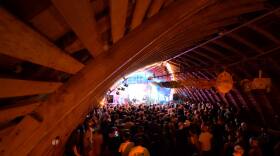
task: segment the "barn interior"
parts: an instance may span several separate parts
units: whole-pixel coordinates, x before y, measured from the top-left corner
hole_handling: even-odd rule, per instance
[[[246,110],[246,117],[251,120],[247,121],[258,131],[263,126],[272,137],[280,137],[280,78],[280,5],[279,0],[124,0],[0,0],[0,155],[63,155],[67,141],[73,130],[84,121],[87,115],[93,110],[108,104],[109,95],[121,94],[126,89],[120,85],[130,85],[123,82],[135,71],[148,71],[152,74],[145,78],[145,82],[167,89],[172,97],[168,98],[163,97],[167,103],[171,101],[190,101],[194,103],[210,103],[233,107],[237,111]],[[53,144],[53,140],[59,140],[59,144]],[[138,100],[131,99],[128,103]],[[116,86],[117,81],[122,82]],[[125,100],[119,100],[119,104]]]

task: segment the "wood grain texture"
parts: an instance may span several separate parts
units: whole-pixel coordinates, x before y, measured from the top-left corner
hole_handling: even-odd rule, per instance
[[[153,0],[153,1],[149,9],[147,16],[150,17],[154,16],[157,12],[158,13],[164,3],[165,0]]]
[[[82,0],[78,1],[74,0],[52,0],[52,1],[54,5],[62,15],[70,26],[71,27],[87,49],[88,49],[92,56],[96,57],[97,56],[102,52],[104,51],[103,46],[104,46],[99,32],[97,29],[97,25],[92,7],[91,6],[90,1],[86,0]]]
[[[0,109],[0,122],[4,122],[9,121],[17,117],[26,115],[27,114],[28,114],[34,110],[39,104],[39,102],[33,102],[35,103],[30,103],[22,105],[17,105],[5,108]]]
[[[132,31],[134,29],[141,24],[145,16],[147,10],[150,4],[151,0],[137,0],[136,3],[136,5],[134,11],[132,20],[130,28],[131,28]]]
[[[58,70],[68,73],[74,74],[85,66],[79,62],[66,54],[54,45],[27,26],[8,13],[7,11],[0,7],[0,49],[0,53],[13,57],[26,61],[41,65]]]
[[[10,79],[6,79],[0,78],[0,98],[7,97],[25,96],[29,95],[44,94],[53,92],[57,89],[63,84],[59,82],[50,82],[34,81],[22,80]]]
[[[188,1],[181,1],[175,5],[169,7],[169,11],[154,19],[146,22],[143,26],[128,34],[126,38],[113,45],[108,53],[103,53],[99,56],[80,72],[65,84],[63,88],[59,89],[56,93],[49,97],[47,101],[42,103],[35,111],[38,114],[44,119],[41,123],[31,117],[27,116],[18,124],[15,130],[0,143],[0,147],[1,155],[16,155],[20,153],[24,155],[29,153],[32,151],[38,155],[43,154],[50,146],[49,141],[55,136],[65,136],[76,126],[88,110],[91,104],[92,98],[95,94],[96,89],[103,84],[108,82],[108,79],[115,74],[123,72],[125,70],[142,55],[152,48],[154,48],[151,43],[163,37],[170,32],[171,29],[175,29],[181,23],[185,21],[213,1],[205,0],[192,0]],[[17,136],[16,140],[7,139]],[[11,150],[17,147],[17,150]],[[62,140],[63,144],[66,140]]]
[[[114,0],[110,0],[110,9],[111,27],[112,39],[114,43],[118,41],[118,40],[122,38],[125,32],[125,27],[127,14],[128,8],[128,0],[117,0],[119,1]]]

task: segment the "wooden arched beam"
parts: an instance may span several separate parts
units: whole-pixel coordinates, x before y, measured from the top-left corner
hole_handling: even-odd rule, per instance
[[[246,39],[238,34],[234,33],[231,33],[227,35],[229,37],[241,43],[250,48],[256,52],[260,54],[261,53],[263,53],[263,51],[258,47],[257,46]]]
[[[248,27],[253,30],[257,32],[273,42],[278,45],[280,44],[280,40],[272,34],[264,29],[263,29],[256,24],[249,24]]]
[[[207,45],[206,45],[202,47],[199,47],[204,50],[214,54],[221,57],[222,58],[223,58],[226,56],[224,55],[220,52],[213,48]]]
[[[154,48],[150,46],[157,46],[157,44],[152,44],[161,39],[163,40],[173,29],[177,29],[177,26],[180,26],[196,13],[214,1],[202,0],[192,0],[190,1],[179,1],[175,4],[169,7],[169,11],[163,13],[152,20],[148,20],[140,27],[132,32],[124,39],[112,46],[111,50],[107,53],[103,53],[98,56],[81,71],[69,81],[46,101],[41,104],[34,112],[37,116],[26,116],[16,127],[14,131],[0,142],[0,151],[1,155],[26,155],[32,151],[38,155],[43,155],[45,149],[51,147],[51,140],[57,136],[64,136],[72,130],[87,112],[89,106],[92,101],[91,98],[98,87],[105,82],[115,73],[127,70],[126,65],[130,65],[146,52]],[[62,145],[66,140],[61,140]]]
[[[197,50],[195,50],[191,51],[199,55],[200,56],[205,58],[211,61],[211,62],[218,63],[219,61],[211,56],[209,55],[207,55],[207,54]]]
[[[186,64],[191,64],[193,67],[193,65],[198,66],[200,66],[199,63],[196,62],[188,58],[184,57],[180,57],[176,59],[182,60],[180,61],[184,64],[188,63]],[[184,63],[185,62],[187,63]]]
[[[247,57],[245,55],[240,52],[240,51],[229,44],[221,40],[214,40],[213,43],[226,49],[238,55],[238,56],[245,57]]]
[[[198,57],[194,56],[190,54],[188,55],[184,55],[180,57],[184,57],[184,59],[191,60],[199,63],[197,64],[196,65],[196,66],[200,66],[203,65],[207,66],[209,64],[205,62],[205,61]]]

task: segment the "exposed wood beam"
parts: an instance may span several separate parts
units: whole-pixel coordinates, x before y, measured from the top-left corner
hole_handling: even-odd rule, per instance
[[[32,103],[19,104],[21,105],[16,104],[5,108],[1,108],[0,111],[0,122],[3,122],[10,121],[17,117],[26,115],[27,114],[28,114],[34,110],[39,104],[39,102],[34,102]]]
[[[100,33],[101,34],[109,30],[110,26],[110,20],[108,16],[106,16],[102,18],[97,21],[97,26],[98,30]],[[64,50],[71,54],[76,52],[85,48],[82,42],[78,39],[75,40],[75,41],[65,47]]]
[[[220,35],[206,41],[202,43],[197,45],[194,47],[187,50],[183,52],[178,54],[179,55],[174,56],[171,58],[169,60],[179,57],[184,54],[189,52],[195,49],[200,48],[207,46],[207,44],[222,37],[235,31],[243,27],[249,25],[247,24],[251,24],[261,19],[274,13],[279,11],[280,8],[279,8],[272,10],[267,13],[264,14],[255,18],[252,20],[234,28]],[[218,53],[217,54],[217,55],[221,55],[221,57],[225,57],[222,54]],[[207,10],[206,8],[204,11],[204,13],[206,9]],[[236,4],[236,2],[233,3]],[[217,12],[220,13],[220,11]],[[212,8],[211,10],[213,10]],[[216,8],[215,10],[217,10]]]
[[[194,61],[189,58],[185,57],[180,57],[182,63],[184,64],[184,62],[187,62],[187,64],[191,63],[193,65],[198,66],[196,67],[200,66],[200,64]]]
[[[0,151],[1,155],[26,155],[32,151],[38,155],[43,155],[48,149],[53,150],[53,148],[50,143],[53,138],[59,135],[65,139],[61,139],[61,144],[64,145],[67,138],[64,138],[68,134],[77,126],[87,112],[91,104],[91,99],[95,94],[97,88],[108,80],[112,75],[126,71],[138,58],[158,46],[161,43],[155,44],[150,44],[162,40],[166,40],[169,33],[173,30],[177,30],[181,23],[185,22],[189,22],[193,15],[197,13],[214,2],[216,1],[202,0],[190,0],[186,1],[179,1],[175,4],[169,7],[169,12],[164,12],[159,16],[147,21],[143,25],[136,29],[119,42],[113,45],[109,52],[103,53],[88,64],[85,68],[72,78],[64,85],[53,94],[34,111],[44,119],[39,121],[30,116],[25,116],[21,122],[16,127],[9,136],[3,139],[0,143]]]
[[[70,44],[65,47],[64,50],[65,51],[71,54],[72,54],[83,49],[84,49],[84,45],[82,43],[79,39],[77,39]]]
[[[97,28],[100,33],[101,34],[109,30],[110,28],[110,19],[109,15],[104,17],[103,17],[97,21]]]
[[[245,45],[253,50],[254,50],[258,53],[262,53],[263,51],[258,47],[249,41],[238,34],[234,33],[231,33],[227,35],[229,36],[229,37],[236,40],[237,41]]]
[[[165,0],[164,7],[165,7],[169,6],[173,1],[174,3],[174,0]]]
[[[201,64],[205,65],[209,65],[209,64],[205,62],[205,61],[198,57],[194,56],[190,54],[185,55],[186,57],[196,61],[200,63]]]
[[[29,21],[35,28],[48,37],[48,39],[49,39],[54,42],[65,34],[71,30],[63,18],[54,7],[54,6],[51,5],[50,7],[44,10],[35,16],[31,19]]]
[[[260,34],[264,36],[275,43],[275,44],[279,45],[280,44],[280,40],[272,34],[264,29],[260,28],[258,25],[254,24],[251,24],[247,26],[251,29],[252,29]]]
[[[202,46],[204,47],[200,47],[200,48],[212,53],[219,56],[223,58],[226,56],[222,54],[222,53],[215,49],[209,46]]]
[[[122,38],[125,32],[125,27],[127,15],[128,7],[128,0],[110,0],[110,9],[111,27],[112,39],[114,43],[118,41],[118,40]]]
[[[6,97],[10,97],[23,96],[29,95],[44,94],[53,92],[57,89],[62,85],[62,83],[56,82],[51,82],[33,81],[24,80],[8,79],[0,78],[0,86],[1,84],[0,91],[0,98]]]
[[[0,28],[0,53],[13,57],[51,68],[65,72],[73,74],[79,71],[79,70],[85,66],[79,62],[63,52],[37,33],[23,23],[18,20],[7,12],[7,11],[0,7],[0,23],[1,21]]]
[[[0,141],[5,137],[11,133],[14,129],[16,127],[16,123],[9,123],[11,124],[7,125],[7,128],[5,125],[5,128],[1,128],[0,131]]]
[[[150,17],[151,17],[158,13],[163,4],[165,0],[153,0],[153,1],[148,12],[147,16]]]
[[[97,28],[97,25],[92,7],[90,1],[86,0],[78,0],[80,1],[72,0],[52,0],[52,1],[54,5],[62,15],[70,26],[71,27],[87,49],[88,49],[92,56],[96,57],[97,56],[102,52],[104,51],[104,45],[101,39],[101,37]]]
[[[136,4],[135,9],[134,11],[132,20],[130,28],[132,29],[130,30],[132,30],[141,24],[143,19],[144,19],[144,17],[151,1],[152,0],[136,0]]]
[[[194,50],[193,49],[194,54],[195,52],[196,54],[201,56],[211,61],[211,62],[218,63],[218,61],[212,57],[200,51]]]
[[[243,54],[238,50],[227,43],[223,41],[219,40],[215,40],[211,43],[213,43],[222,47],[240,56],[246,57],[245,56],[244,54]]]

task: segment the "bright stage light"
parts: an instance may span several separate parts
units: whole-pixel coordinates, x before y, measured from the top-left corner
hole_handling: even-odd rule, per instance
[[[170,99],[170,89],[168,88],[162,88],[152,83],[152,81],[148,80],[148,77],[154,76],[152,75],[154,74],[146,71],[138,71],[127,76],[126,75],[127,79],[124,86],[127,88],[123,89],[125,90],[121,89],[123,84],[119,82],[119,87],[116,87],[115,91],[112,92],[111,95],[114,95],[114,103],[119,104],[133,103],[137,104],[144,103],[148,104],[161,103],[165,103],[169,101]],[[158,82],[162,80],[156,78],[152,80]]]

